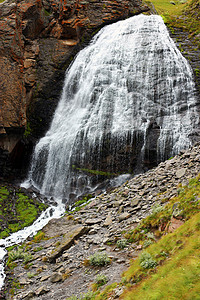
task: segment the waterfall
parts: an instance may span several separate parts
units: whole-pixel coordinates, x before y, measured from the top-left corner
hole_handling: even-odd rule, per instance
[[[77,195],[88,192],[96,183],[96,177],[90,175],[90,170],[99,176],[105,173],[117,174],[125,172],[134,172],[137,166],[152,158],[158,162],[176,154],[182,149],[189,147],[192,142],[191,137],[200,123],[196,109],[195,91],[191,69],[186,60],[181,54],[170,37],[161,17],[156,15],[147,16],[143,15],[138,15],[105,27],[95,36],[89,45],[79,53],[73,63],[67,71],[61,98],[55,113],[49,130],[36,146],[34,151],[31,170],[29,176],[29,182],[37,188],[44,194],[67,199],[72,194]]]

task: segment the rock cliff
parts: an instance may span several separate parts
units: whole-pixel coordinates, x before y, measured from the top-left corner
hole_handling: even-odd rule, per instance
[[[129,0],[123,1],[117,0],[103,1],[89,0],[85,1],[75,0],[65,0],[61,1],[55,0],[31,0],[15,1],[7,0],[0,4],[0,33],[1,37],[0,42],[0,66],[1,70],[0,79],[0,88],[1,92],[0,103],[0,154],[5,162],[6,152],[12,153],[11,158],[15,163],[21,165],[26,152],[30,152],[30,143],[28,149],[24,150],[25,145],[20,140],[26,128],[25,136],[28,136],[31,131],[32,138],[37,139],[43,135],[48,128],[53,113],[58,101],[61,92],[65,71],[74,56],[91,38],[102,26],[148,10],[147,6],[143,5],[141,0]],[[0,176],[5,175],[2,170]],[[1,170],[3,165],[1,161]]]

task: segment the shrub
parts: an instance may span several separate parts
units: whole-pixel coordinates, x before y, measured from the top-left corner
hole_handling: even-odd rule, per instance
[[[118,240],[117,243],[117,247],[121,249],[123,249],[127,246],[128,242],[127,244],[127,239],[120,239],[122,240]]]
[[[107,254],[108,253],[102,252],[97,252],[95,253],[89,257],[89,261],[90,265],[98,266],[102,266],[106,265],[110,263],[110,260]]]
[[[143,248],[147,248],[149,245],[153,244],[153,241],[149,239],[147,240],[145,240],[143,244]]]
[[[145,269],[149,269],[154,268],[156,267],[157,263],[153,258],[151,254],[147,252],[143,252],[140,256],[140,266]]]
[[[155,240],[154,234],[150,232],[148,232],[146,236],[147,236],[147,238],[151,240]]]
[[[152,214],[156,214],[162,211],[163,211],[164,208],[162,208],[164,207],[159,204],[157,202],[152,208]]]
[[[26,264],[30,261],[31,261],[33,257],[32,256],[32,255],[28,253],[25,253],[23,254],[24,264]]]
[[[11,261],[9,262],[14,261],[18,259],[22,259],[24,260],[24,264],[26,264],[32,259],[32,255],[28,253],[24,252],[24,250],[20,248],[18,248],[18,249],[10,251],[8,255],[9,257],[9,261]]]
[[[9,253],[9,259],[10,261],[14,261],[18,259],[23,259],[24,257],[23,249],[19,249],[19,248],[15,250],[13,250],[10,252]]]
[[[34,273],[28,272],[27,275],[28,278],[30,279],[34,277],[36,275]]]
[[[107,275],[106,277],[104,274],[100,274],[96,276],[95,281],[96,283],[99,287],[105,285],[108,281]]]
[[[90,300],[94,299],[95,293],[91,291],[86,292],[88,293],[82,294],[81,293],[80,297],[73,295],[70,297],[66,299],[68,300]]]

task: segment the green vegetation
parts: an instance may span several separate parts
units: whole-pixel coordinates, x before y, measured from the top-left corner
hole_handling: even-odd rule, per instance
[[[41,231],[37,232],[37,233],[33,238],[32,242],[30,243],[38,243],[42,240],[46,239],[45,236],[44,232]]]
[[[66,299],[69,300],[90,300],[95,299],[95,293],[91,291],[88,291],[88,292],[79,296],[76,296],[74,295]]]
[[[28,278],[30,279],[34,277],[36,275],[34,273],[28,272],[27,275]]]
[[[190,180],[188,186],[179,186],[177,191],[179,196],[172,198],[165,206],[155,205],[151,215],[143,220],[139,226],[134,230],[124,234],[129,240],[138,244],[142,244],[143,249],[148,247],[148,250],[143,251],[124,274],[120,283],[108,287],[94,299],[107,299],[114,295],[115,286],[124,287],[124,291],[120,298],[121,299],[147,300],[152,299],[160,300],[177,299],[199,299],[200,281],[199,283],[200,267],[200,215],[199,211],[200,201],[200,175],[195,178]],[[186,222],[172,233],[167,233],[171,220],[175,218]]]
[[[147,252],[143,252],[140,256],[139,258],[140,262],[140,266],[145,269],[151,269],[156,267],[157,263],[155,259],[153,258],[151,254]]]
[[[118,248],[123,249],[128,245],[127,239],[120,239],[122,240],[118,240],[116,244]]]
[[[27,263],[31,261],[33,259],[32,255],[23,248],[23,246],[16,248],[11,250],[7,249],[8,253],[7,267],[11,270],[17,266],[17,260],[23,260],[24,265],[27,266]]]
[[[190,180],[189,185],[184,187],[180,186],[178,190],[178,196],[172,199],[164,206],[159,205],[155,205],[152,211],[152,214],[143,220],[142,221],[137,228],[129,232],[125,235],[129,242],[136,242],[140,241],[140,242],[144,241],[148,239],[148,232],[153,231],[158,237],[164,234],[169,227],[171,218],[174,217],[181,219],[187,220],[192,216],[199,211],[200,203],[200,174],[198,177]]]
[[[91,256],[89,257],[89,261],[90,265],[97,266],[104,266],[110,263],[110,259],[107,254],[108,253],[102,252],[96,252]]]
[[[24,137],[28,137],[31,133],[32,132],[31,129],[30,124],[31,123],[27,122],[26,127],[24,134]]]
[[[164,21],[169,28],[172,29],[173,34],[173,28],[179,28],[190,33],[189,38],[192,38],[194,43],[200,48],[200,44],[198,36],[200,32],[199,20],[200,16],[200,4],[199,0],[177,0],[173,1],[165,0],[153,0],[145,2],[151,6],[152,3],[156,10],[162,17]]]
[[[125,274],[128,281],[138,282],[143,279],[139,285],[123,295],[123,299],[133,299],[133,294],[135,299],[169,299],[169,294],[171,299],[199,299],[200,281],[199,283],[200,265],[199,259],[200,251],[200,237],[199,233],[200,227],[200,213],[198,213],[173,233],[163,237],[158,243],[150,246],[148,252],[159,260],[160,260],[160,264],[155,273],[141,273],[140,267],[136,261]]]
[[[108,281],[107,275],[106,277],[104,274],[100,274],[96,276],[95,281],[95,282],[98,288],[99,287],[105,285]]]
[[[17,193],[13,188],[1,185],[0,188],[0,238],[4,238],[8,236],[12,233],[32,224],[39,214],[45,209],[48,206],[34,199],[32,199],[27,196],[18,189]]]
[[[109,177],[116,176],[119,174],[114,173],[106,172],[98,170],[95,170],[83,168],[79,168],[74,165],[72,167],[73,169],[81,171],[87,173],[94,175],[106,176]]]

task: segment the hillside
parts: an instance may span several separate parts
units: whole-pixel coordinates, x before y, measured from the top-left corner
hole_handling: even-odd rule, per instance
[[[151,1],[145,1],[151,9],[152,13],[157,13],[161,15],[165,23],[168,27],[170,31],[170,34],[184,56],[186,57],[193,69],[196,86],[198,91],[198,95],[200,95],[200,38],[200,0],[177,0],[173,1],[163,0],[153,0]]]
[[[179,155],[161,164],[156,168],[133,178],[122,186],[106,194],[99,195],[85,206],[83,201],[76,204],[75,210],[66,213],[63,218],[50,221],[48,225],[31,240],[18,247],[12,247],[9,251],[9,257],[7,267],[6,299],[67,299],[116,299],[121,296],[121,299],[134,299],[137,286],[138,300],[141,291],[146,290],[146,300],[156,279],[158,287],[154,295],[162,291],[160,299],[169,299],[166,295],[172,291],[175,299],[181,299],[184,292],[186,299],[196,299],[196,282],[197,276],[192,276],[193,272],[199,275],[199,239],[198,235],[200,218],[199,211],[200,187],[199,179],[200,159],[199,153],[200,145],[196,145],[191,149],[183,152]],[[175,273],[181,274],[173,279],[174,285],[167,285],[166,281],[171,281]],[[105,284],[108,284],[106,290],[99,294]],[[181,267],[184,263],[185,269],[183,273]],[[177,289],[175,279],[179,280]],[[194,297],[190,298],[190,292]]]

